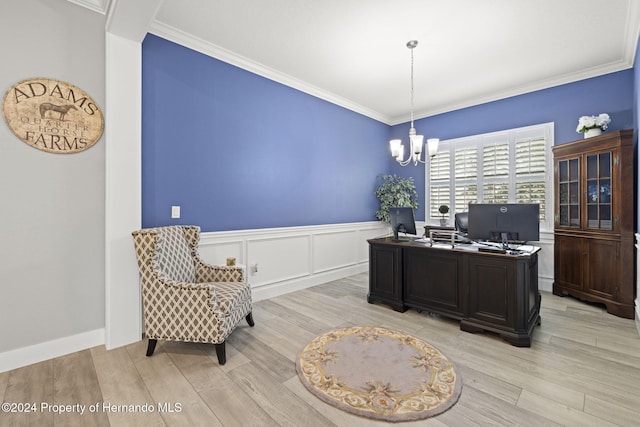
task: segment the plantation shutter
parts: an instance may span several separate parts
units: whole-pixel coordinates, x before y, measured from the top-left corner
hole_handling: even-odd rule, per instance
[[[466,148],[464,149],[459,149],[455,151],[455,181],[464,179],[475,178],[477,177],[477,148]]]
[[[494,144],[483,147],[483,177],[508,177],[509,173],[509,145],[506,143]]]
[[[455,179],[455,212],[463,212],[468,210],[468,203],[477,201],[478,154],[478,149],[475,147],[462,147],[455,150],[455,169],[454,173]]]
[[[470,183],[462,185],[456,185],[455,190],[455,212],[464,212],[468,211],[468,203],[477,203],[477,184],[473,183],[474,184]]]
[[[516,142],[515,164],[516,180],[515,199],[516,203],[538,203],[540,206],[540,216],[541,220],[546,220],[546,187],[545,183],[546,167],[546,143],[544,138],[524,140]]]
[[[429,217],[433,218],[437,218],[441,215],[438,210],[439,206],[445,204],[450,205],[450,193],[451,189],[450,182],[451,167],[450,162],[450,152],[438,152],[431,160],[430,167],[430,186],[429,190],[430,194]]]
[[[446,203],[451,209],[450,214],[468,211],[468,203],[536,203],[540,205],[541,228],[552,231],[552,184],[550,180],[551,166],[551,147],[553,143],[553,123],[543,124],[444,141],[441,142],[437,155],[431,160],[426,185],[427,190],[425,195],[429,208],[427,219],[438,219],[442,217],[437,208]]]
[[[482,203],[507,203],[509,199],[509,173],[510,169],[509,152],[509,143],[506,141],[498,143],[490,143],[483,146],[482,150],[483,154],[482,163]]]

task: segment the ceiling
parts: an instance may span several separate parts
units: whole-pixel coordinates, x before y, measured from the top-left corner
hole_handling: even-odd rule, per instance
[[[640,1],[635,0],[252,0],[145,0],[139,3],[149,17],[138,30],[154,34],[340,105],[388,124],[407,122],[410,117],[410,70],[411,52],[406,46],[407,41],[415,39],[420,43],[414,50],[415,72],[415,117],[419,118],[626,69],[632,68],[640,30]],[[116,17],[112,21],[131,19],[132,12],[116,14],[113,9],[120,8],[132,0],[68,0]]]

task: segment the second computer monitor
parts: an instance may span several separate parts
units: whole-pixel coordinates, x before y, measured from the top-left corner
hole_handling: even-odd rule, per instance
[[[400,238],[398,235],[399,232],[415,235],[417,234],[416,229],[413,208],[409,207],[391,207],[389,210],[390,221],[395,241],[404,240],[410,240],[407,238]]]

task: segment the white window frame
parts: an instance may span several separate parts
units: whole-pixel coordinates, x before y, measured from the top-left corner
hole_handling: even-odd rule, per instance
[[[486,145],[492,145],[497,141],[508,141],[509,147],[509,167],[511,171],[508,178],[509,194],[509,203],[515,203],[516,178],[515,173],[515,143],[525,140],[544,138],[546,143],[545,148],[545,218],[540,224],[540,232],[553,232],[554,198],[552,148],[554,144],[554,122],[541,124],[489,133],[441,141],[438,148],[438,153],[449,152],[450,169],[449,192],[449,201],[448,205],[450,208],[447,219],[451,224],[456,212],[455,201],[455,190],[456,184],[454,166],[456,149],[460,150],[469,147],[478,148],[478,166],[477,189],[479,197],[478,203],[482,203],[482,190],[484,182],[482,175],[482,147]],[[430,177],[430,162],[426,162],[425,167],[425,219],[427,223],[436,223],[442,217],[432,215],[430,190],[431,186]],[[494,178],[489,178],[486,182],[493,182]]]

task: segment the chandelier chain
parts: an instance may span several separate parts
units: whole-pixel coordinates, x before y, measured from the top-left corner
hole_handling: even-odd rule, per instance
[[[411,128],[415,127],[414,126],[414,48],[410,46],[411,56]]]

